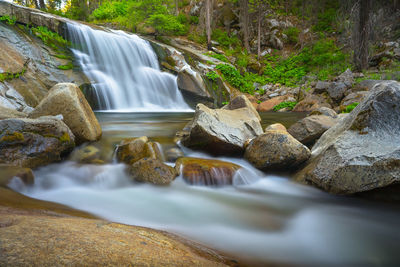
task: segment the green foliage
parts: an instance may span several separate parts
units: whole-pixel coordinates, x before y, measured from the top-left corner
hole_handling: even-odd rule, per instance
[[[6,72],[0,73],[0,82],[6,81],[7,80],[11,80],[17,78],[18,78],[23,75],[26,71],[26,68],[24,67],[21,72],[14,73],[8,72]]]
[[[288,42],[292,44],[297,44],[298,40],[298,38],[300,31],[297,27],[290,27],[285,30],[284,31],[283,33],[287,35],[288,39]]]
[[[65,65],[61,65],[57,66],[58,69],[65,70],[69,70],[74,68],[72,67],[74,67],[72,63],[69,63]]]
[[[60,46],[64,48],[69,45],[69,42],[63,38],[63,37],[56,33],[51,31],[46,27],[42,26],[38,26],[40,27],[32,27],[31,30],[33,34],[40,38],[45,44],[57,50]]]
[[[222,105],[224,105],[224,106],[229,104],[229,102],[227,101],[223,102],[222,101]]]
[[[358,106],[359,103],[357,102],[355,102],[351,104],[347,106],[346,106],[342,112],[343,113],[350,113],[354,108]]]
[[[251,82],[250,82],[243,76],[240,73],[236,68],[230,65],[226,64],[220,64],[215,67],[222,73],[224,79],[230,84],[241,91],[242,92],[252,94],[254,93],[254,87],[253,87]]]
[[[315,74],[320,80],[325,80],[331,76],[335,75],[342,72],[347,69],[349,65],[346,54],[342,53],[332,40],[327,39],[323,39],[310,46],[306,47],[299,53],[291,56],[286,59],[280,59],[277,57],[269,56],[265,62],[264,73],[265,81],[271,83],[280,83],[289,86],[294,86],[300,83],[300,82],[305,75],[309,73]]]
[[[105,1],[104,3],[100,5],[97,9],[95,9],[91,15],[96,19],[99,20],[108,20],[116,18],[120,16],[124,16],[127,14],[128,8],[128,1]]]
[[[212,39],[218,42],[221,46],[225,48],[234,47],[238,46],[240,43],[239,39],[236,37],[229,37],[229,36],[227,32],[217,28],[218,29],[214,29],[212,33]]]
[[[4,21],[9,25],[15,25],[16,21],[16,17],[14,16],[8,17],[10,16],[1,16],[0,19],[0,21]]]
[[[201,34],[193,32],[188,35],[188,39],[194,42],[201,44],[206,44],[206,36],[203,34]]]
[[[154,27],[156,31],[160,34],[167,35],[183,35],[187,33],[188,29],[184,24],[180,23],[178,17],[171,15],[158,14],[154,14],[149,17],[149,18],[147,22],[150,26]]]
[[[199,22],[199,17],[197,16],[190,16],[189,18],[190,24],[198,24]]]
[[[296,106],[297,102],[283,102],[279,104],[275,106],[274,106],[273,110],[276,111],[278,111],[282,109],[287,108],[290,110],[291,110]]]
[[[227,63],[229,62],[227,58],[226,59],[225,55],[213,53],[211,52],[209,52],[204,55],[206,55],[217,59]]]
[[[216,80],[219,76],[215,71],[211,71],[207,73],[206,72],[206,76],[209,80],[213,81],[217,81]]]

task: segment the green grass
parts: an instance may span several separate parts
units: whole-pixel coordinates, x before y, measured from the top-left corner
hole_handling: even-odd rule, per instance
[[[357,102],[355,102],[351,104],[347,106],[346,106],[342,112],[343,113],[350,113],[354,108],[358,106],[359,103]]]
[[[14,16],[10,16],[12,17],[5,15],[7,16],[2,16],[0,17],[0,21],[4,21],[5,22],[9,25],[15,25],[16,23],[16,17]]]
[[[297,102],[283,102],[279,104],[275,106],[274,106],[273,110],[276,111],[278,111],[282,109],[287,108],[290,110],[291,110],[296,106]]]
[[[57,66],[58,69],[65,70],[69,70],[74,68],[72,67],[74,67],[72,63],[69,63],[65,65],[61,65]]]

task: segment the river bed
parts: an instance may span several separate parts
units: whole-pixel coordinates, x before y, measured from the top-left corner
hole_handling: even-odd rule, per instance
[[[370,266],[380,266],[400,262],[399,248],[400,234],[397,227],[400,220],[399,208],[390,205],[351,198],[333,196],[311,187],[304,186],[291,182],[288,175],[266,174],[255,169],[244,160],[239,158],[219,157],[220,159],[236,163],[243,167],[235,177],[233,186],[215,187],[192,186],[186,184],[180,176],[169,187],[159,187],[146,184],[132,183],[124,171],[126,166],[116,163],[101,165],[79,164],[70,161],[54,164],[38,169],[34,172],[36,180],[32,187],[22,187],[15,183],[10,185],[15,189],[30,197],[64,204],[116,222],[165,230],[178,234],[233,256],[247,263],[262,265],[266,263],[314,265],[318,267],[322,264]],[[175,132],[181,129],[192,117],[194,113],[120,113],[105,112],[96,114],[103,128],[103,136],[100,143],[104,148],[110,150],[124,138],[147,135],[151,140],[159,141],[164,149],[174,146],[173,139]],[[304,115],[294,113],[262,113],[263,126],[276,122],[283,122],[287,127]],[[186,156],[212,158],[207,154],[183,148]]]

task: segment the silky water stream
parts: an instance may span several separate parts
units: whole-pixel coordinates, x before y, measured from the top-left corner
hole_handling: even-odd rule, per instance
[[[221,251],[251,265],[262,265],[270,263],[286,265],[325,266],[329,264],[347,266],[374,266],[393,265],[400,262],[399,244],[400,234],[398,227],[400,220],[400,214],[398,209],[387,204],[377,203],[357,199],[332,196],[313,188],[295,184],[286,177],[259,172],[242,159],[225,157],[220,159],[236,163],[244,167],[237,173],[232,186],[218,187],[190,186],[179,176],[169,187],[159,187],[147,184],[132,183],[124,172],[125,166],[117,163],[102,165],[78,164],[70,161],[54,164],[38,169],[34,172],[36,179],[33,187],[24,187],[15,183],[11,185],[14,189],[34,198],[61,203],[96,215],[109,220],[129,224],[167,230]],[[103,138],[97,145],[111,151],[122,138],[146,135],[151,139],[160,142],[165,149],[174,145],[172,140],[176,131],[182,129],[194,113],[109,113],[96,113],[103,129]],[[290,113],[263,114],[263,123],[283,122],[288,125],[299,119],[298,115]],[[203,157],[211,158],[211,156],[183,148],[186,156]]]

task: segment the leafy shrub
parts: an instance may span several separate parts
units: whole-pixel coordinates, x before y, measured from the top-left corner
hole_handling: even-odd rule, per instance
[[[229,34],[228,36],[227,32],[217,28],[212,33],[212,39],[218,42],[221,46],[225,48],[229,48],[231,46],[236,46],[240,44],[240,42],[238,38],[236,37],[229,37]]]
[[[292,102],[288,101],[290,102],[283,102],[275,106],[274,106],[273,110],[276,111],[278,111],[282,109],[287,108],[290,110],[291,110],[296,106],[297,102]]]
[[[214,71],[209,71],[211,72],[206,73],[206,76],[209,80],[214,81],[220,76]]]
[[[358,106],[359,103],[357,102],[355,102],[347,106],[343,109],[342,113],[350,113],[354,108]]]
[[[190,16],[189,18],[190,24],[196,24],[196,26],[199,22],[199,17],[197,16]]]
[[[51,31],[46,27],[42,26],[37,26],[39,27],[32,27],[31,29],[34,35],[38,37],[47,45],[57,50],[59,46],[60,47],[65,47],[69,45],[69,42],[63,38],[63,37],[56,33]]]
[[[124,16],[127,14],[128,4],[127,6],[127,1],[104,1],[98,8],[93,11],[92,15],[95,19],[102,20],[107,20],[115,18],[119,16]]]
[[[10,16],[1,16],[0,19],[0,21],[4,21],[9,25],[14,25],[16,22],[16,17],[14,16],[8,17]]]
[[[238,70],[234,67],[230,65],[226,64],[220,64],[215,67],[222,73],[224,79],[230,84],[241,91],[242,92],[252,94],[254,93],[254,88],[251,83],[242,76]]]
[[[298,42],[298,38],[300,31],[297,27],[288,27],[284,32],[284,34],[286,34],[288,38],[288,42],[292,44],[297,44]]]
[[[182,35],[186,34],[188,30],[186,26],[179,22],[178,18],[172,15],[156,14],[150,16],[148,20],[148,24],[154,27],[156,31],[160,34],[171,35]]]
[[[217,59],[227,63],[229,62],[227,58],[226,59],[225,55],[213,53],[211,52],[207,53],[206,54],[206,55]]]

